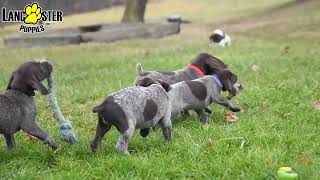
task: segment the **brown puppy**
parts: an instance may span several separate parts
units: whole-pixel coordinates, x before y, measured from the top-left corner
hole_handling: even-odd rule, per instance
[[[141,64],[137,64],[137,77],[134,83],[135,86],[139,80],[145,78],[151,78],[155,80],[160,80],[168,83],[171,85],[183,81],[192,80],[200,78],[206,75],[214,75],[218,73],[225,88],[224,91],[229,91],[228,99],[230,99],[236,95],[236,89],[233,88],[237,80],[237,76],[229,70],[227,65],[219,59],[207,53],[200,53],[192,60],[191,64],[184,69],[174,71],[170,72],[170,71],[166,72],[160,71],[145,71],[144,73]]]

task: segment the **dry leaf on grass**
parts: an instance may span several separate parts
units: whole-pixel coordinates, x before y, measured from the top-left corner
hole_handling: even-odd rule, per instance
[[[260,104],[262,111],[266,111],[268,107],[268,103],[267,102],[263,102]]]
[[[312,159],[313,158],[308,157],[304,157],[300,159],[299,162],[301,164],[305,165],[309,165],[311,163]]]
[[[36,141],[36,137],[33,136],[27,133],[24,135],[24,136],[27,141],[30,141],[35,142]]]
[[[259,70],[259,66],[257,65],[252,65],[251,68],[253,72],[257,72]]]
[[[208,123],[207,123],[203,125],[203,128],[206,132],[208,130],[210,126],[209,125]]]
[[[212,138],[208,138],[207,145],[212,145],[213,143],[214,142],[210,139]]]
[[[286,46],[284,49],[284,51],[287,55],[289,53],[290,47],[291,46]]]
[[[147,59],[145,58],[148,58],[150,53],[148,52],[150,51],[145,50],[143,54],[144,54],[143,57],[143,58]]]
[[[314,109],[318,111],[320,111],[320,101],[316,101],[315,103],[314,101]]]
[[[239,118],[240,117],[236,116],[236,114],[229,112],[224,115],[224,119],[229,122],[236,122]]]

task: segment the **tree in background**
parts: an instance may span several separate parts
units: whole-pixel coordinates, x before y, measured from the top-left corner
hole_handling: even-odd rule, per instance
[[[126,5],[126,7],[123,15],[122,22],[144,22],[144,17],[147,1],[148,0],[127,0]]]

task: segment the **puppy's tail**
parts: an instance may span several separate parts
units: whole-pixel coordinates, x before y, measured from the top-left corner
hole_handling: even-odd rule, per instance
[[[98,113],[98,117],[99,121],[103,123],[104,124],[108,124],[106,120],[105,120],[103,115],[102,112],[104,109],[103,104],[102,104],[100,105],[99,105],[93,108],[92,112],[94,113]]]
[[[143,73],[143,69],[141,64],[139,62],[136,66],[136,68],[137,76],[141,76]]]

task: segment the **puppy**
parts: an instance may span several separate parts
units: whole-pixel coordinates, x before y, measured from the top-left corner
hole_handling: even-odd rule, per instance
[[[221,79],[221,75],[219,73],[216,75],[207,75],[201,78],[194,80],[181,82],[171,85],[171,89],[168,93],[171,101],[171,119],[173,119],[181,112],[185,110],[194,110],[198,115],[201,123],[207,123],[207,117],[203,109],[204,109],[214,102],[223,106],[229,109],[234,112],[237,112],[241,110],[238,106],[231,103],[227,98],[223,97],[221,93],[225,88]],[[233,88],[238,92],[242,87],[242,86],[236,83]]]
[[[229,46],[231,43],[231,39],[229,35],[225,33],[221,30],[220,29],[216,29],[209,38],[210,42],[219,46],[224,47]]]
[[[189,81],[185,81],[170,85],[171,89],[167,93],[170,99],[171,103],[171,121],[181,112],[185,110],[195,110],[198,115],[201,122],[206,124],[207,120],[207,117],[203,110],[213,102],[224,106],[232,111],[237,112],[241,110],[240,107],[233,104],[227,99],[221,95],[221,93],[225,87],[224,86],[221,80],[220,80],[222,76],[218,73],[217,75],[207,75],[201,78],[194,80]],[[148,83],[149,79],[145,80],[141,80],[137,82],[137,85],[142,86],[147,86],[151,83]],[[234,87],[238,92],[241,88],[241,85],[235,83]]]
[[[58,149],[58,146],[53,140],[50,135],[45,132],[35,123],[36,109],[36,105],[34,100],[35,90],[40,91],[42,95],[47,95],[49,92],[45,86],[40,82],[46,79],[51,74],[52,70],[52,66],[49,62],[45,61],[41,61],[39,62],[27,62],[19,66],[17,70],[13,72],[8,84],[6,92],[2,95],[0,95],[0,133],[3,134],[6,141],[7,147],[10,149],[15,148],[16,144],[14,138],[14,133],[22,129],[23,131],[32,135],[36,137],[54,149]]]
[[[117,92],[113,93],[103,101],[103,103],[93,108],[93,112],[98,114],[98,122],[95,137],[91,144],[92,151],[95,152],[96,150],[101,144],[103,136],[108,132],[111,126],[115,126],[120,134],[116,147],[119,153],[124,154],[129,154],[128,149],[128,143],[135,129],[146,129],[153,127],[159,123],[162,127],[164,137],[167,141],[171,139],[171,122],[170,118],[171,114],[171,106],[167,92],[169,89],[169,84],[159,81],[159,82],[154,81],[152,82],[147,82],[148,87],[135,86],[124,89]]]
[[[184,81],[191,80],[203,77],[205,75],[213,75],[219,73],[221,77],[221,80],[223,84],[225,89],[229,92],[228,99],[230,99],[236,95],[236,90],[234,89],[234,85],[237,80],[237,76],[229,70],[227,65],[219,59],[207,53],[201,53],[195,57],[192,61],[190,65],[184,69],[174,71],[170,72],[156,71],[149,71],[143,72],[141,64],[137,64],[136,68],[137,72],[137,77],[134,83],[135,86],[140,79],[146,78],[151,78],[155,80],[160,80],[169,83],[170,85],[179,82]]]

